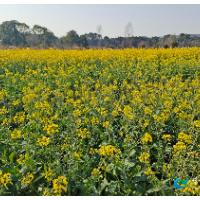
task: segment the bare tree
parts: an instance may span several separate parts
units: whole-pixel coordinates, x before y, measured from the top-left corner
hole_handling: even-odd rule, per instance
[[[102,25],[98,25],[97,28],[97,33],[102,36],[102,34],[103,30]]]
[[[175,34],[174,35],[168,34],[169,35],[165,35],[162,39],[162,46],[165,48],[174,47],[178,45]]]
[[[102,34],[103,30],[102,25],[98,25],[97,28],[97,32],[99,39],[98,44],[99,48],[101,45]]]
[[[125,27],[125,41],[126,39],[125,46],[127,47],[131,47],[132,46],[131,43],[131,37],[133,37],[133,26],[131,22],[129,22]]]
[[[130,22],[126,25],[125,30],[125,37],[132,37],[133,35],[133,26],[131,22]]]

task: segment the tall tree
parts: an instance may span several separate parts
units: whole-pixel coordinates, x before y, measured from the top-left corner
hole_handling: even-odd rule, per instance
[[[154,46],[154,47],[158,47],[159,45],[159,37],[155,36],[156,37],[152,37],[150,40],[150,44]]]
[[[103,40],[104,40],[104,43],[106,47],[107,47],[109,43],[109,39],[110,40],[108,36],[105,36]]]
[[[52,43],[54,43],[56,39],[55,35],[45,27],[43,27],[39,25],[34,25],[32,30],[34,31],[32,32],[38,36],[38,39],[43,48],[46,48],[52,45]]]
[[[79,40],[79,44],[82,48],[83,47],[87,48],[89,44],[88,43],[86,36],[87,35],[80,35]]]
[[[0,39],[2,40],[2,44],[5,45],[12,45],[17,46],[21,44],[22,40],[21,34],[20,33],[17,29],[17,27],[20,23],[19,22],[15,20],[10,20],[12,21],[7,21],[3,22],[0,26]]]
[[[102,34],[103,30],[102,25],[98,25],[97,28],[97,33],[99,38],[98,41],[98,45],[100,48],[101,44]]]
[[[133,35],[133,27],[132,23],[129,22],[125,27],[125,37],[132,37]]]
[[[26,36],[28,35],[29,31],[29,26],[27,24],[23,23],[18,23],[20,24],[16,24],[18,25],[16,26],[18,30],[21,34],[22,40],[24,41],[22,41],[25,46],[27,45]]]
[[[98,45],[98,41],[99,37],[97,33],[95,33],[89,32],[91,33],[85,34],[85,35],[87,39],[90,46],[97,46]]]
[[[71,32],[70,30],[64,38],[63,36],[63,40],[64,42],[67,46],[72,47],[77,45],[78,47],[79,43],[79,36],[75,30],[71,30]]]
[[[37,34],[39,42],[40,42],[40,46],[41,45],[45,48],[46,47],[45,40],[45,35],[47,31],[47,28],[45,27],[43,27],[39,25],[34,25],[32,30],[33,30],[34,33]]]
[[[129,22],[125,27],[125,33],[124,33],[126,38],[125,41],[125,47],[131,47],[131,39],[129,38],[133,37],[133,26],[131,22]]]

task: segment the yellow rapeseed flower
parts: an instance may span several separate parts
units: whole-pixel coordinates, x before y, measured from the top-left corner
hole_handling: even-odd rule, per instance
[[[3,186],[7,189],[8,189],[7,184],[12,184],[12,182],[10,178],[11,174],[12,173],[7,173],[3,174],[1,170],[0,173],[0,187],[2,185]]]
[[[27,174],[22,180],[23,183],[28,184],[34,179],[34,175],[32,173],[28,172]]]
[[[67,184],[68,186],[67,178],[63,176],[58,176],[58,178],[53,180],[53,185],[54,193],[60,195],[61,195],[62,191],[67,192]]]
[[[141,139],[143,144],[144,143],[153,142],[152,137],[149,133],[145,133],[145,134]]]
[[[167,135],[163,135],[162,138],[163,139],[169,142],[170,142],[171,135],[169,134],[165,134]]]

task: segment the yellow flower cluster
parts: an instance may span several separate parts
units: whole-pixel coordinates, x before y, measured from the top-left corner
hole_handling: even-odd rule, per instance
[[[59,132],[58,127],[58,125],[53,123],[52,123],[45,125],[45,126],[43,130],[46,130],[48,135],[51,135],[56,133]]]
[[[104,123],[103,121],[103,127],[107,128],[109,125],[109,121],[105,121]]]
[[[146,172],[145,170],[144,173],[146,175],[154,175],[156,173],[152,171],[150,167],[148,167]]]
[[[79,161],[81,161],[81,158],[79,157],[83,156],[82,152],[77,153],[75,152],[74,154],[75,158]]]
[[[56,175],[52,173],[51,169],[48,169],[48,171],[44,171],[46,172],[42,174],[45,178],[46,179],[49,181],[51,181],[53,176]]]
[[[48,137],[44,136],[40,139],[37,140],[39,141],[37,141],[41,147],[46,146],[50,143],[50,139]]]
[[[90,148],[89,154],[92,154],[99,153],[99,150],[95,148],[94,150],[94,148]]]
[[[149,133],[145,133],[145,135],[141,138],[142,142],[143,144],[144,142],[144,144],[149,142],[153,142],[152,137]]]
[[[199,197],[200,193],[200,186],[198,186],[198,182],[197,181],[193,181],[189,180],[186,186],[188,186],[186,188],[182,189],[181,188],[181,192],[186,193],[189,195],[193,195],[191,194],[195,195],[198,195]]]
[[[16,160],[19,164],[26,163],[24,162],[29,160],[27,153],[26,155],[25,153],[25,156],[21,154],[20,153],[19,159]]]
[[[35,105],[35,109],[40,110],[44,112],[44,110],[47,114],[51,115],[52,113],[52,109],[50,105],[47,101],[43,101],[45,102],[36,102]]]
[[[78,137],[79,137],[83,138],[81,139],[90,138],[90,133],[87,129],[87,128],[82,129],[84,130],[78,129],[76,130],[79,132]]]
[[[158,122],[161,122],[162,121],[162,117],[155,115],[153,115],[154,120]]]
[[[150,156],[150,154],[146,152],[142,152],[139,157],[140,162],[142,163],[145,162],[143,163],[148,163]]]
[[[3,100],[4,96],[7,95],[7,91],[5,89],[1,89],[3,90],[0,90],[0,100]]]
[[[149,116],[152,112],[152,110],[148,107],[147,106],[144,110],[145,114],[149,114]]]
[[[0,187],[2,185],[7,189],[8,189],[7,184],[12,184],[12,182],[10,178],[9,178],[11,175],[11,173],[7,173],[3,174],[1,170],[0,173]]]
[[[163,172],[165,172],[170,169],[170,165],[169,165],[166,163],[164,163],[163,168]]]
[[[5,106],[4,105],[2,109],[0,109],[0,115],[3,115],[7,113],[7,110]]]
[[[94,116],[91,120],[92,125],[95,125],[99,123],[99,121],[97,117],[95,119]]]
[[[163,135],[162,138],[163,139],[169,142],[170,142],[171,135],[169,134],[165,134],[167,135]]]
[[[91,175],[94,175],[101,174],[101,171],[100,173],[99,169],[94,168],[91,173]]]
[[[109,170],[109,166],[105,165],[100,168],[105,171]]]
[[[186,149],[186,145],[184,143],[179,141],[180,142],[176,143],[177,144],[173,146],[174,150],[173,153],[180,152],[181,150],[185,150]]]
[[[188,135],[181,132],[180,134],[179,132],[178,139],[178,140],[182,141],[180,142],[192,143],[192,141],[191,136]]]
[[[200,121],[198,120],[194,121],[194,123],[195,127],[199,128],[200,126]]]
[[[6,118],[6,120],[5,118],[1,124],[2,126],[7,125],[8,127],[8,125],[12,120],[8,118]]]
[[[119,149],[115,149],[115,147],[111,145],[106,145],[108,146],[102,146],[100,149],[100,155],[102,156],[114,158],[116,155],[117,159],[119,158],[119,154],[121,154],[121,150]]]
[[[11,139],[16,139],[21,138],[21,131],[16,129],[12,132],[11,137],[13,138]]]
[[[189,154],[187,155],[193,158],[196,158],[194,157],[198,158],[199,157],[199,153],[195,151],[190,152],[186,153]]]
[[[109,112],[105,109],[107,108],[97,108],[97,110],[102,116],[106,117],[107,116],[107,112]]]
[[[91,175],[92,175],[95,180],[96,178],[96,181],[100,179],[101,178],[103,178],[102,174],[101,176],[101,171],[99,169],[95,168],[94,168],[91,173]]]
[[[58,178],[53,180],[53,185],[54,193],[60,195],[61,195],[63,189],[64,192],[67,192],[67,184],[68,186],[67,178],[63,176],[58,176]]]
[[[19,98],[18,100],[13,101],[12,104],[13,105],[15,106],[19,104],[20,102]]]
[[[28,184],[34,179],[34,175],[32,173],[28,172],[27,174],[22,180],[23,183]]]
[[[25,118],[25,112],[20,112],[16,113],[16,114],[13,118],[14,122],[20,124],[24,122]]]
[[[121,111],[125,114],[124,115],[128,117],[128,119],[132,120],[134,116],[133,117],[133,112],[132,108],[128,105],[125,105],[123,111]]]

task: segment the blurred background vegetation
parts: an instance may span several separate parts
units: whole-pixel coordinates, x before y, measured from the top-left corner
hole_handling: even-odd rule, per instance
[[[133,28],[131,23],[128,23],[125,28],[125,32],[124,37],[110,38],[107,36],[102,37],[102,26],[98,24],[96,33],[91,32],[80,35],[74,30],[67,32],[66,35],[60,38],[55,36],[54,33],[47,28],[39,25],[35,25],[31,28],[26,24],[14,20],[10,21],[6,21],[0,24],[0,49],[11,48],[43,48],[41,49],[52,48],[66,49],[77,48],[133,48],[131,47],[139,48],[164,48],[187,47],[200,46],[200,34],[188,34],[182,33],[179,35],[174,35],[168,34],[161,37],[156,36],[151,38],[144,36],[133,36]]]

